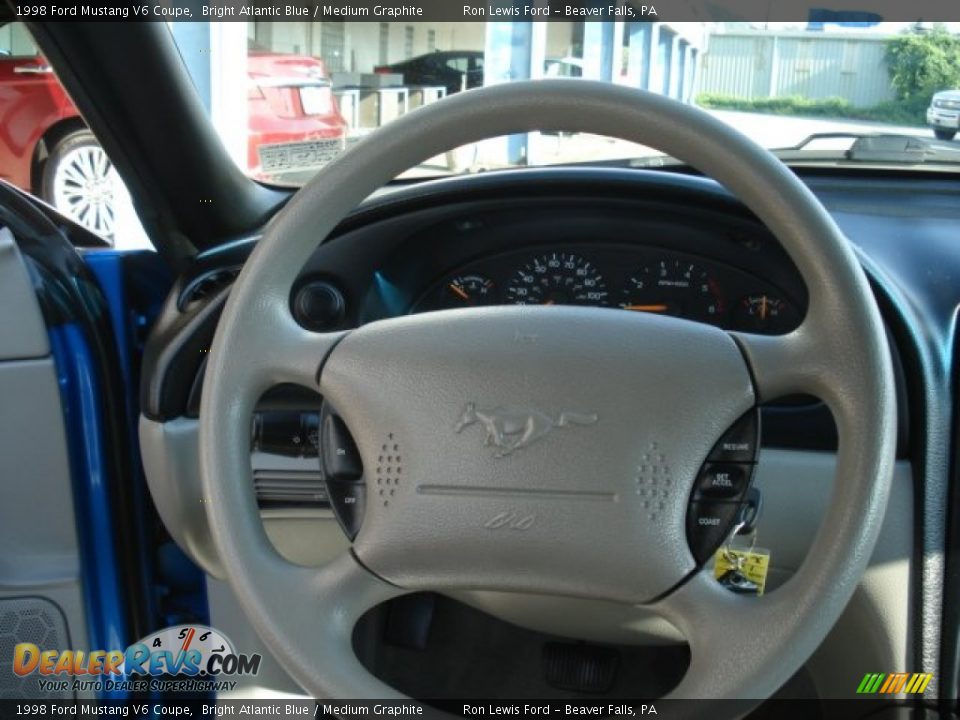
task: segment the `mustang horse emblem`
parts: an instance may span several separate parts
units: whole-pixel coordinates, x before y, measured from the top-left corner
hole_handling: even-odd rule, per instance
[[[472,402],[467,405],[454,431],[459,433],[465,428],[478,422],[482,424],[486,433],[484,446],[496,448],[493,457],[504,457],[522,448],[526,447],[547,434],[555,427],[567,427],[573,425],[590,425],[596,423],[599,415],[562,411],[555,419],[537,410],[498,407],[491,409],[479,409]]]

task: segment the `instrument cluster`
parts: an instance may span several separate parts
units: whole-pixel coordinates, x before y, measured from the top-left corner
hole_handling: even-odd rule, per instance
[[[616,308],[631,312],[658,313],[711,324],[726,329],[769,334],[783,334],[795,329],[803,318],[799,303],[781,289],[754,275],[700,256],[643,246],[592,244],[518,250],[474,261],[443,276],[414,304],[413,312],[502,304],[533,305],[575,305]]]

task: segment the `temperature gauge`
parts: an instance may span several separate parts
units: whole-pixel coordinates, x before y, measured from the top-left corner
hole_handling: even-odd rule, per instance
[[[781,298],[766,294],[758,294],[744,297],[739,304],[737,310],[737,327],[749,331],[774,333],[787,331],[791,328],[795,320],[795,314],[791,306]]]

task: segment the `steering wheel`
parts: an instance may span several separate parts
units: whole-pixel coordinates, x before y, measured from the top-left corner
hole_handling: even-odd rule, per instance
[[[836,622],[865,570],[885,512],[894,458],[895,406],[891,365],[881,318],[864,274],[841,232],[811,192],[770,153],[706,113],[654,94],[590,81],[550,80],[507,84],[465,92],[417,110],[366,137],[318,173],[271,222],[234,283],[209,354],[200,417],[201,473],[211,527],[230,584],[259,634],[290,674],[316,698],[399,697],[358,663],[350,638],[356,619],[381,602],[412,591],[480,589],[578,596],[645,605],[677,626],[690,644],[690,668],[669,697],[763,699],[774,693],[808,658]],[[454,147],[494,136],[535,130],[583,131],[641,143],[681,159],[727,187],[766,224],[794,261],[809,290],[809,309],[797,331],[778,337],[730,332],[684,320],[607,309],[564,307],[494,307],[438,312],[378,321],[349,332],[313,333],[296,324],[289,307],[292,284],[318,243],[362,200],[403,171]],[[839,451],[832,501],[805,562],[783,587],[757,598],[730,593],[697,564],[686,541],[685,520],[696,477],[716,440],[756,404],[791,393],[811,393],[826,401],[838,425]],[[314,388],[335,406],[355,439],[369,493],[361,528],[349,551],[319,569],[300,566],[281,558],[265,535],[254,494],[249,459],[251,417],[258,399],[270,386],[290,382]],[[525,441],[516,447],[506,445],[488,416],[487,447],[481,429],[465,430],[469,408],[514,407]],[[668,477],[653,508],[637,491],[638,469],[652,448]]]

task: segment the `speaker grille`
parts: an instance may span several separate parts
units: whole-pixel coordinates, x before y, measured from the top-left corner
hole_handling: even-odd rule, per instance
[[[74,699],[72,691],[53,692],[40,690],[38,673],[21,678],[13,673],[13,663],[14,647],[20,643],[31,643],[37,645],[41,651],[65,649],[69,641],[66,625],[61,612],[55,604],[42,598],[28,597],[0,601],[0,699],[23,700],[47,700]],[[52,676],[46,679],[65,680],[66,676]]]

